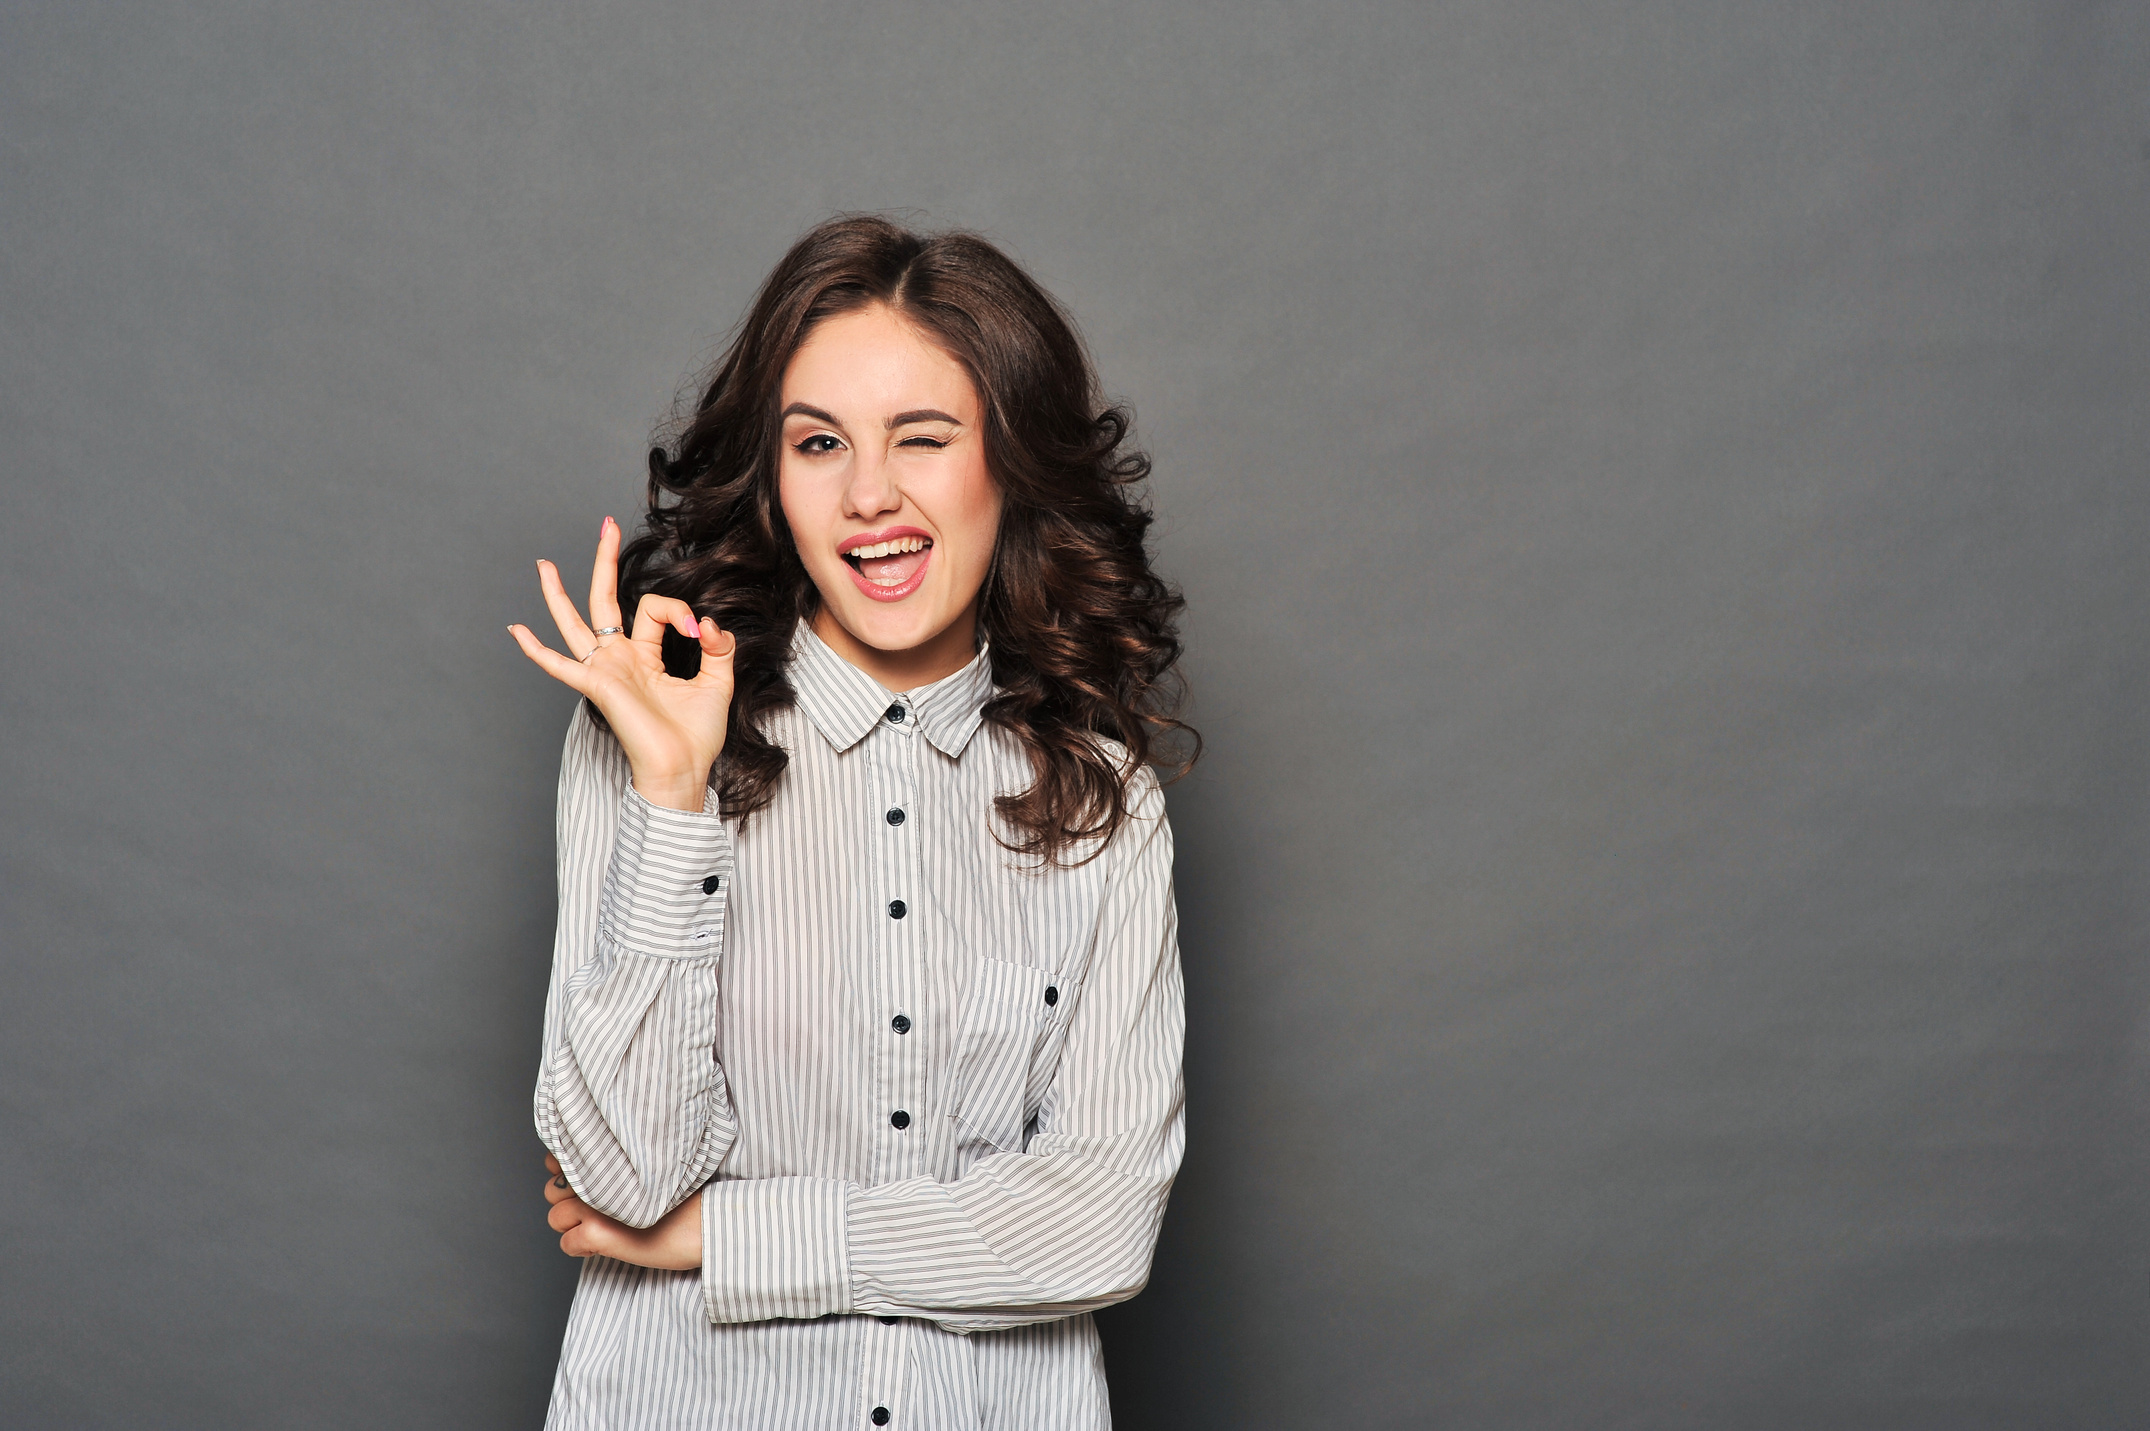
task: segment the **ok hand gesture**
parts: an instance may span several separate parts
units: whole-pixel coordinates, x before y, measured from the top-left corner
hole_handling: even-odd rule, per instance
[[[548,673],[590,699],[603,714],[628,757],[635,789],[651,803],[700,813],[711,768],[723,746],[734,681],[735,639],[680,600],[649,594],[640,598],[631,633],[624,633],[616,593],[619,527],[608,516],[603,523],[590,584],[589,608],[595,631],[581,618],[551,561],[538,560],[540,586],[550,612],[574,660],[548,649],[522,624],[507,627],[526,655]],[[668,625],[701,644],[701,671],[689,681],[667,675],[662,660],[662,635]]]

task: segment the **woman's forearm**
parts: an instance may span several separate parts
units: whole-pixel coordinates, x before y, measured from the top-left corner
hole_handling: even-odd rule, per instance
[[[533,1104],[537,1129],[581,1200],[629,1227],[649,1227],[705,1181],[728,1150],[737,1128],[723,1071],[713,1056],[718,993],[717,975],[732,870],[731,840],[714,814],[662,809],[629,788],[624,758],[579,709],[563,763],[560,808],[560,913],[540,1075]]]

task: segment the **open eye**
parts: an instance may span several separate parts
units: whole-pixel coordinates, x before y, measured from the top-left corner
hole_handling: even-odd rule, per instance
[[[814,456],[821,455],[838,450],[842,445],[840,439],[828,433],[816,433],[795,444],[795,450],[804,455]]]

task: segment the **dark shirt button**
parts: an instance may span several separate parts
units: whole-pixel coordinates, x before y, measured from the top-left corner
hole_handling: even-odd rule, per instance
[[[1056,987],[1048,986],[1044,992],[1044,1002],[1049,1007],[1058,1004],[1059,992]]]
[[[890,1121],[893,1127],[899,1130],[905,1129],[910,1125],[911,1117],[906,1110],[897,1110],[891,1114]]]
[[[893,1316],[882,1316],[877,1319],[884,1325],[895,1325],[899,1319]]]
[[[907,907],[902,900],[891,901],[888,907],[888,911],[891,918],[900,920],[907,914]]]
[[[716,875],[710,875],[703,880],[701,886],[704,895],[714,894],[721,885],[721,877]]]
[[[886,1407],[875,1407],[871,1414],[871,1419],[874,1425],[881,1426],[888,1424],[890,1417],[890,1413]]]
[[[892,808],[887,811],[885,817],[888,824],[892,826],[901,826],[905,820],[905,812],[899,808]]]
[[[892,724],[901,724],[905,718],[904,708],[899,704],[893,704],[885,711],[885,719]]]
[[[912,1026],[912,1021],[905,1015],[899,1013],[891,1020],[891,1026],[899,1035],[906,1034]]]

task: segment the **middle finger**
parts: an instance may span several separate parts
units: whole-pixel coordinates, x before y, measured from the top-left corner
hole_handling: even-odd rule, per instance
[[[600,538],[593,564],[589,603],[593,626],[600,627],[622,625],[617,596],[617,562],[621,531],[611,517],[607,516],[601,525]]]

